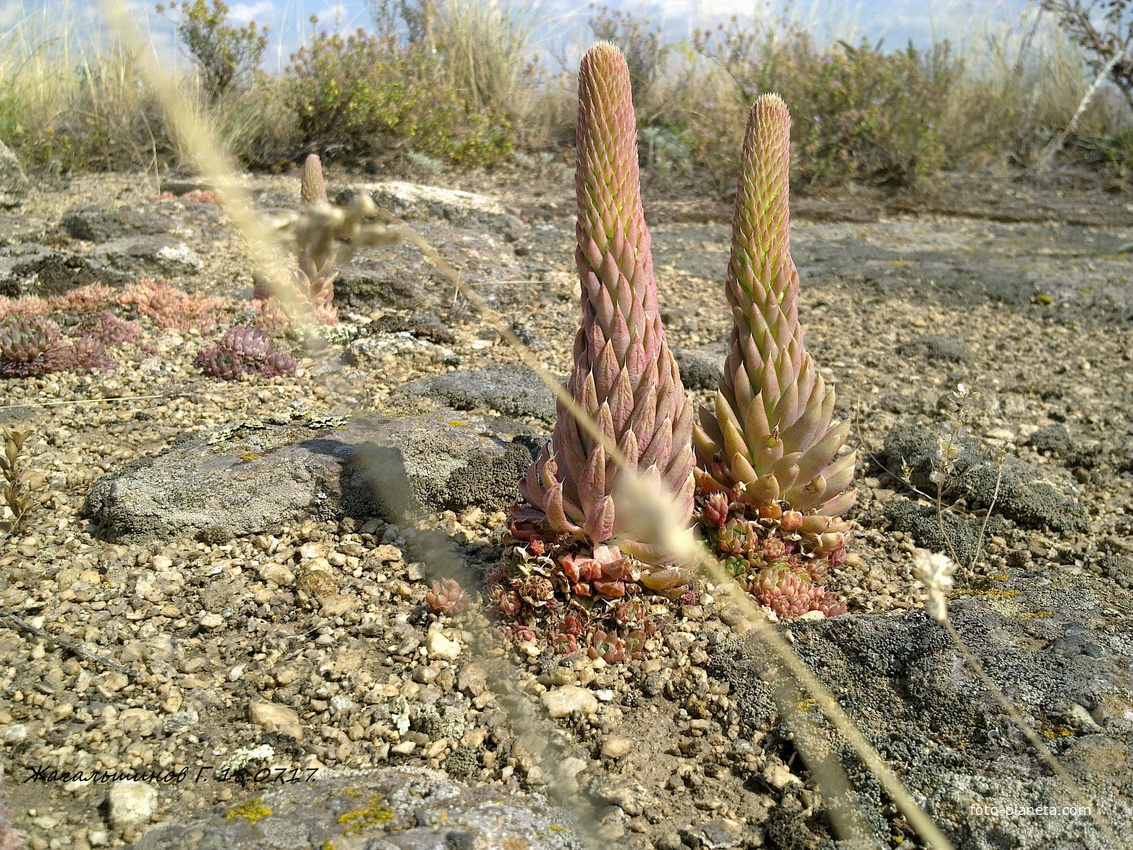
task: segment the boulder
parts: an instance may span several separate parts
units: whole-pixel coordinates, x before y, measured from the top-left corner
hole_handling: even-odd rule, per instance
[[[205,262],[184,242],[168,235],[140,235],[117,238],[99,245],[94,253],[115,269],[140,274],[176,276],[197,274],[203,267]]]
[[[274,422],[259,420],[236,423],[209,432],[185,434],[159,457],[138,461],[97,480],[83,510],[108,538],[194,536],[213,541],[259,532],[298,518],[382,517],[398,522],[407,510],[430,512],[476,505],[488,510],[504,509],[518,499],[518,482],[533,458],[527,446],[513,438],[524,428],[506,420],[484,418],[444,409],[426,416],[339,418]]]

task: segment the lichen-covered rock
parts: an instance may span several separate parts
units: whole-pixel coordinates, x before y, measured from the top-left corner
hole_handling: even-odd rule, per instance
[[[1018,459],[1007,457],[999,461],[981,456],[978,444],[972,438],[962,437],[953,443],[958,453],[954,461],[954,470],[943,482],[948,498],[965,497],[970,508],[978,510],[994,506],[994,512],[1026,528],[1037,529],[1047,527],[1055,531],[1083,531],[1089,526],[1087,516],[1078,500],[1061,493],[1035,469]],[[909,467],[911,483],[923,491],[934,494],[938,484],[932,479],[937,465],[939,435],[922,426],[897,426],[887,434],[883,451],[889,469],[898,470]],[[928,548],[934,548],[930,543],[920,543]]]
[[[918,547],[937,552],[954,552],[961,566],[968,567],[980,552],[982,541],[989,535],[1002,534],[1004,527],[1002,516],[994,515],[989,519],[986,531],[981,517],[966,519],[946,510],[938,517],[936,506],[922,503],[902,497],[894,497],[884,504],[883,514],[892,524],[893,530],[910,535]]]
[[[323,774],[315,782],[296,782],[241,801],[212,816],[155,827],[131,847],[135,850],[181,850],[186,847],[237,850],[269,850],[308,847],[344,850],[438,850],[442,848],[511,848],[515,850],[583,850],[567,815],[538,796],[489,787],[465,787],[432,770],[407,767]]]
[[[792,622],[793,647],[826,684],[855,723],[957,847],[987,848],[1107,847],[1091,817],[1013,817],[1003,813],[1006,806],[1073,806],[1073,796],[1046,768],[994,698],[972,672],[946,631],[919,611],[892,616],[849,615],[830,621]],[[950,602],[950,621],[1009,701],[1046,741],[1104,820],[1120,835],[1133,826],[1133,784],[1129,767],[1133,751],[1133,724],[1128,719],[1133,649],[1124,634],[1113,629],[1103,586],[1090,576],[1058,577],[1038,585],[1033,574],[1020,574]],[[757,639],[726,637],[710,645],[709,673],[731,685],[742,734],[764,727],[775,710],[770,691],[759,675],[775,662]],[[879,784],[829,731],[828,743],[844,753],[843,764],[871,826],[880,837],[891,833],[878,815],[885,807]],[[789,732],[797,720],[787,715],[783,727]],[[983,814],[971,810],[974,805],[990,808]]]

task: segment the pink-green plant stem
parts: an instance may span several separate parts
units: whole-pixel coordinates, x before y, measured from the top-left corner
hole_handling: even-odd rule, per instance
[[[821,378],[803,343],[803,331],[798,319],[799,278],[789,249],[789,115],[785,104],[777,95],[764,95],[753,105],[743,146],[726,293],[734,318],[730,347],[713,410],[703,410],[695,438],[699,466],[698,483],[707,492],[737,487],[756,505],[779,501],[804,514],[801,531],[819,534],[844,530],[844,523],[833,520],[853,504],[855,494],[849,490],[855,462],[853,453],[837,457],[848,436],[849,422],[833,422],[835,393]]]
[[[677,501],[679,518],[687,524],[693,508],[692,406],[687,401],[677,365],[666,344],[658,306],[649,235],[641,204],[635,122],[628,69],[619,49],[610,44],[598,44],[587,53],[580,67],[576,187],[578,209],[576,262],[580,275],[583,319],[574,344],[574,367],[566,386],[583,411],[598,424],[605,441],[594,439],[561,403],[550,447],[542,452],[521,483],[521,492],[533,509],[516,518],[544,517],[551,529],[597,546],[607,543],[647,564],[665,564],[670,559],[655,544],[637,539],[614,501],[618,478],[633,473],[655,481],[660,490]],[[619,469],[602,443],[615,446],[626,460],[626,469]]]

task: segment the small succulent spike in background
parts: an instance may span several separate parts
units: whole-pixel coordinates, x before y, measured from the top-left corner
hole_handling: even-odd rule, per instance
[[[316,154],[310,154],[303,163],[301,182],[301,199],[303,204],[309,207],[319,203],[324,204],[328,203],[328,199],[320,159]]]
[[[333,283],[338,274],[336,263],[347,261],[354,251],[362,248],[393,244],[400,240],[398,233],[386,225],[366,221],[379,213],[371,197],[363,191],[355,193],[350,203],[344,207],[329,203],[320,158],[312,153],[305,159],[301,174],[300,195],[303,209],[301,214],[291,213],[280,218],[275,227],[294,241],[297,268],[274,288],[287,304],[304,307],[317,324],[333,324],[337,323],[337,311],[333,304]],[[266,300],[272,293],[258,286],[254,298]],[[279,321],[272,307],[270,323]]]
[[[649,236],[641,204],[635,124],[628,68],[620,51],[613,44],[598,44],[587,52],[580,67],[576,187],[578,208],[576,261],[581,283],[582,323],[574,343],[574,366],[566,387],[581,409],[599,428],[605,440],[596,439],[561,402],[552,438],[519,484],[525,503],[513,511],[512,534],[526,543],[494,589],[493,596],[503,614],[555,606],[553,588],[573,602],[580,597],[623,598],[647,589],[678,596],[691,576],[686,569],[670,564],[669,556],[635,528],[626,510],[617,505],[619,483],[629,474],[641,476],[677,502],[677,520],[687,527],[694,505],[692,433],[693,412],[665,338],[658,307]],[[618,640],[628,640],[632,653],[648,631],[635,606],[620,605],[604,636],[602,655],[619,656]],[[621,470],[606,448],[613,445],[624,457],[627,468]],[[568,643],[585,636],[565,625],[561,637]]]
[[[789,115],[785,103],[777,95],[763,95],[751,110],[741,158],[726,295],[735,320],[729,350],[713,409],[703,411],[694,435],[702,526],[759,600],[788,616],[815,609],[835,614],[842,607],[817,584],[844,559],[844,536],[849,527],[839,516],[854,503],[855,493],[850,490],[855,454],[838,455],[848,436],[849,422],[833,422],[834,388],[826,386],[805,348],[797,308],[800,281],[789,251]]]

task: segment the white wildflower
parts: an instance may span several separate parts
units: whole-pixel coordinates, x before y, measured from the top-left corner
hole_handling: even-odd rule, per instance
[[[952,586],[952,576],[956,568],[955,563],[947,556],[941,553],[932,553],[924,549],[917,549],[914,553],[913,573],[918,582],[925,586],[927,593],[925,610],[932,619],[942,624],[947,621],[947,592]]]

